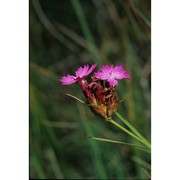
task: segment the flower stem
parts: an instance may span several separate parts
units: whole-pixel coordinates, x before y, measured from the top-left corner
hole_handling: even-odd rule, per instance
[[[133,132],[135,134],[141,139],[145,142],[150,145],[150,142],[141,135],[136,128],[127,121],[122,115],[117,112],[115,113],[119,119],[123,121],[123,123],[125,123]]]
[[[147,142],[137,136],[122,126],[113,120],[112,119],[108,119],[107,121],[113,124],[117,127],[119,128],[128,134],[135,139],[139,141],[143,144],[147,146],[149,148],[151,148],[151,145]]]

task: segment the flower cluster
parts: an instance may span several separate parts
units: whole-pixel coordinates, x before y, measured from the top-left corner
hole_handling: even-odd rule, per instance
[[[117,109],[118,102],[116,95],[116,86],[118,85],[118,81],[117,80],[125,79],[129,79],[130,75],[126,73],[126,70],[120,65],[115,66],[111,65],[104,65],[96,72],[94,74],[91,78],[92,81],[89,84],[85,79],[85,77],[89,76],[92,71],[96,68],[96,64],[94,64],[90,68],[88,64],[83,67],[79,67],[77,71],[75,71],[75,76],[73,75],[69,75],[69,74],[60,78],[60,82],[64,85],[69,85],[77,82],[81,85],[81,89],[87,101],[86,103],[95,114],[103,118],[110,118]]]

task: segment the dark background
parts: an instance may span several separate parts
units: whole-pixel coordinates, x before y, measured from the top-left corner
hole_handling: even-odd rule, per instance
[[[119,81],[118,92],[118,100],[124,97],[128,94],[127,98],[119,105],[118,111],[138,129],[146,138],[150,140],[151,132],[151,111],[150,107],[151,83],[151,27],[150,23],[151,15],[151,1],[137,0],[47,0],[30,0],[30,71],[30,178],[48,179],[71,179],[75,178],[82,179],[102,179],[111,178],[123,179],[127,178],[148,179],[147,173],[150,173],[150,154],[128,146],[104,142],[97,141],[87,138],[94,136],[128,142],[132,142],[132,138],[104,120],[97,117],[86,106],[75,100],[65,95],[65,93],[70,93],[79,98],[85,100],[77,83],[69,86],[63,86],[59,83],[59,79],[62,75],[73,74],[78,67],[87,64],[97,64],[98,68],[105,64],[123,65],[131,75],[130,81],[125,80]],[[113,119],[120,123],[120,121],[115,115]]]

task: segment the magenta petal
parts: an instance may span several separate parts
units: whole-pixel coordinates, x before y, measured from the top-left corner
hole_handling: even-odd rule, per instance
[[[83,66],[85,67],[79,67],[77,71],[75,71],[76,77],[77,77],[81,78],[85,76],[85,75],[88,70],[89,66],[87,65]]]
[[[126,70],[121,66],[117,65],[114,69],[113,72],[115,78],[120,80],[126,78],[130,78],[130,75],[126,73]]]
[[[85,65],[84,67],[79,67],[77,71],[75,72],[76,76],[77,77],[82,78],[87,76],[95,69],[96,65],[95,63],[94,66],[93,64],[89,70],[89,65]]]
[[[108,66],[110,65],[103,65],[101,69],[102,73],[107,74],[105,75],[110,75],[113,70],[113,65]]]
[[[69,85],[74,83],[77,82],[76,77],[71,75],[69,75],[61,77],[60,81],[62,84],[63,85]]]
[[[94,63],[88,71],[87,70],[86,76],[87,76],[95,69],[97,65],[95,64]]]
[[[61,77],[60,81],[63,85],[67,85],[72,84],[76,82],[81,82],[84,78],[85,77],[87,76],[95,69],[96,65],[97,64],[95,64],[90,67],[92,68],[89,68],[89,65],[84,65],[84,67],[80,67],[76,70],[78,71],[75,71],[75,76],[69,75]]]
[[[110,86],[114,86],[113,87],[118,85],[118,81],[114,79],[109,79],[107,80]]]
[[[108,79],[108,75],[102,72],[96,72],[95,71],[94,76],[99,79],[104,80]]]
[[[126,72],[126,71],[123,66],[119,65],[118,65],[114,68],[113,72],[116,73],[120,74],[119,73],[121,74]]]
[[[124,66],[118,65],[114,67],[113,65],[103,65],[99,72],[95,72],[94,75],[97,78],[101,80],[107,80],[110,86],[116,86],[118,83],[117,79],[120,80],[126,78],[130,79],[130,75],[126,73],[126,70],[122,67]]]
[[[123,78],[130,79],[130,75],[126,73],[126,74],[123,75]]]
[[[128,79],[130,78],[130,75],[126,73],[118,73],[120,74],[116,75],[116,79],[119,79],[120,80],[125,78]]]

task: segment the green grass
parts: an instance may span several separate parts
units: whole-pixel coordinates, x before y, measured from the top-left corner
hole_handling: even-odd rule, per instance
[[[85,100],[78,84],[67,86],[63,86],[58,82],[61,75],[72,74],[80,65],[97,63],[98,68],[103,64],[120,64],[126,67],[127,71],[132,75],[129,81],[123,80],[119,82],[118,91],[118,99],[120,100],[127,95],[127,98],[118,105],[118,114],[113,116],[113,120],[130,129],[134,133],[141,138],[142,136],[150,141],[151,137],[150,100],[151,92],[151,64],[150,9],[150,1],[141,1],[137,0],[131,1],[88,1],[78,0],[60,1],[56,0],[48,1],[47,0],[41,1],[34,0],[30,2],[30,177],[42,179],[71,179],[75,178],[80,179],[123,179],[127,178],[148,179],[150,175],[151,154],[132,146],[118,143],[123,142],[131,144],[138,144],[130,136],[106,121],[95,116],[86,105],[70,97],[66,96],[66,93],[72,94],[80,99]],[[119,114],[127,121],[122,122],[118,117]],[[102,142],[105,138],[115,142]],[[132,128],[127,122],[132,124],[136,129]],[[101,139],[92,139],[88,137],[96,137]],[[139,143],[138,146],[143,145]]]

